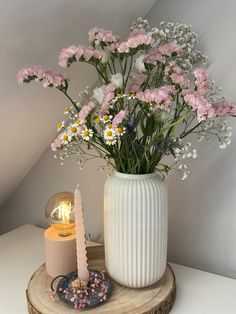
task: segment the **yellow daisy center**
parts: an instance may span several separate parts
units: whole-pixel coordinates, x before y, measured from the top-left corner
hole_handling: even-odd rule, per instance
[[[61,129],[62,127],[62,122],[59,122],[57,125],[57,129]]]
[[[75,123],[79,125],[81,122],[78,118],[75,122]]]
[[[119,134],[123,133],[123,127],[119,127],[118,126],[117,131]]]
[[[67,141],[68,140],[68,136],[66,135],[64,135],[63,138],[64,141]]]
[[[135,97],[136,93],[131,93],[130,95],[131,97]]]
[[[77,128],[76,127],[72,127],[71,130],[72,133],[76,133],[77,132]]]
[[[100,120],[99,117],[95,117],[95,122],[99,123]]]
[[[90,134],[89,130],[85,130],[83,133],[84,136],[86,137],[90,135]]]
[[[113,132],[112,134],[112,131],[107,131],[107,136],[112,136]]]
[[[110,128],[112,128],[112,124],[108,124],[108,128],[112,129]]]
[[[106,116],[103,116],[104,121],[108,121],[109,120],[109,116],[108,115],[104,115]]]
[[[117,95],[118,97],[122,97],[124,95],[122,93],[118,93]]]
[[[69,106],[65,108],[64,113],[68,113],[70,111],[70,107]]]

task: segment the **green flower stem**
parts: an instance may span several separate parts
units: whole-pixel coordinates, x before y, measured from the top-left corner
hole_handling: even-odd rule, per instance
[[[124,88],[126,87],[130,74],[132,68],[133,62],[133,55],[131,55],[130,64],[126,79],[125,81]]]
[[[70,101],[78,113],[80,111],[79,107],[78,107],[71,97],[68,95],[66,91],[60,90]]]
[[[200,122],[197,124],[189,130],[187,132],[183,132],[180,136],[181,139],[185,137],[189,134],[193,132],[202,122]]]

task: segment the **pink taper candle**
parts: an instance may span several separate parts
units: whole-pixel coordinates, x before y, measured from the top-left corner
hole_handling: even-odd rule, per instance
[[[88,282],[89,278],[89,274],[87,260],[86,244],[85,235],[85,230],[83,214],[83,208],[81,194],[79,189],[79,185],[78,185],[74,193],[75,218],[76,228],[76,244],[77,260],[77,264],[78,278],[82,281]]]

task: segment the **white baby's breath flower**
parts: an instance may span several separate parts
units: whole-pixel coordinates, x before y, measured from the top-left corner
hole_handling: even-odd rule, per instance
[[[116,73],[118,74],[111,75],[111,82],[118,88],[122,87],[123,83],[123,77],[121,73]]]

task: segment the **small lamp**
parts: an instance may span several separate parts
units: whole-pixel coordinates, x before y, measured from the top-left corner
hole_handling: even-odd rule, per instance
[[[70,192],[61,192],[52,196],[47,203],[45,210],[45,214],[51,226],[45,230],[44,234],[45,250],[45,257],[46,271],[49,276],[54,277],[61,275],[65,275],[73,271],[75,271],[77,266],[76,261],[76,245],[75,224],[74,193]]]
[[[74,233],[75,221],[74,198],[74,194],[71,192],[61,192],[56,194],[48,201],[48,202],[45,209],[45,213],[46,217],[53,228],[54,227],[57,231],[59,236],[64,237],[66,237]]]

